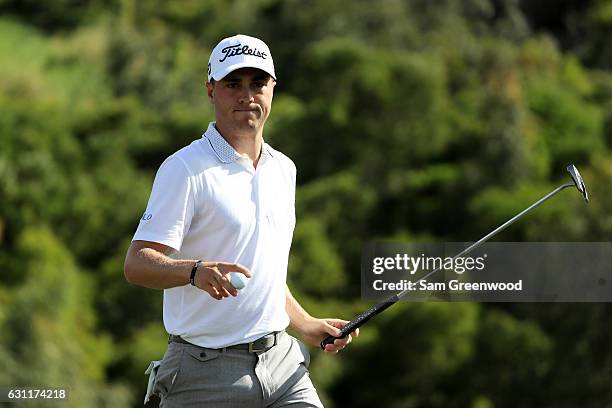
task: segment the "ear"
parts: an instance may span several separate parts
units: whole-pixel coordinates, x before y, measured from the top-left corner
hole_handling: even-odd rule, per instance
[[[212,103],[214,98],[214,85],[207,81],[205,84],[207,89],[207,94],[210,102]]]

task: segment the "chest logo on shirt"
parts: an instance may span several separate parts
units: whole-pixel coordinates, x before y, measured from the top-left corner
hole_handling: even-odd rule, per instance
[[[146,221],[150,220],[153,216],[153,214],[149,213],[147,213],[145,212],[142,217],[141,220],[142,221]]]

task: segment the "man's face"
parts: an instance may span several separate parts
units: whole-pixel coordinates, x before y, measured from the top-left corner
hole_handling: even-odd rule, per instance
[[[243,68],[232,72],[218,82],[206,83],[209,99],[214,106],[217,124],[221,128],[232,132],[257,131],[262,129],[270,112],[275,82],[268,74],[261,70],[253,68]]]

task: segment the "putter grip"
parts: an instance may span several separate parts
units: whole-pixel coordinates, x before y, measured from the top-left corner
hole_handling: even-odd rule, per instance
[[[347,335],[351,333],[371,319],[371,318],[385,310],[389,307],[396,303],[399,299],[396,294],[387,300],[374,306],[356,317],[341,329],[342,334],[338,337],[330,336],[326,337],[320,344],[321,349],[325,349],[326,344],[332,344],[337,339],[346,337]]]

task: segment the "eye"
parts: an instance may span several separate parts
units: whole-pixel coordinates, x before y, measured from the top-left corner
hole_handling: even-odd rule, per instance
[[[228,82],[226,85],[227,88],[234,89],[238,88],[240,84],[236,82]]]

